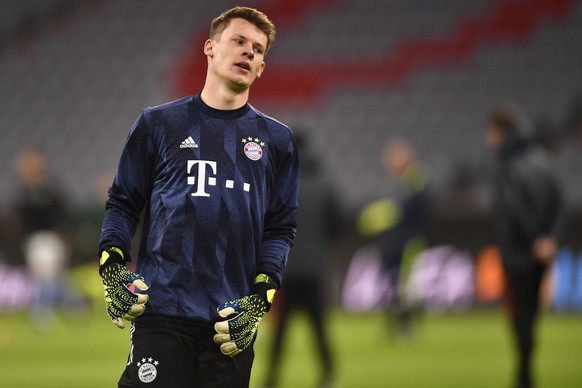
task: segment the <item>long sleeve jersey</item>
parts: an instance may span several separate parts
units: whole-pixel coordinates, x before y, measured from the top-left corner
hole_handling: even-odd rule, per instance
[[[295,216],[298,205],[298,156],[292,132],[287,126],[263,114],[248,104],[238,109],[226,111],[208,107],[197,94],[142,111],[130,132],[124,147],[115,179],[110,189],[99,245],[100,251],[112,246],[120,248],[127,254],[142,211],[144,220],[136,271],[152,283],[148,294],[150,298],[143,319],[153,316],[163,316],[185,319],[204,325],[210,325],[217,320],[216,307],[223,302],[249,294],[256,274],[267,273],[279,286],[296,230]]]

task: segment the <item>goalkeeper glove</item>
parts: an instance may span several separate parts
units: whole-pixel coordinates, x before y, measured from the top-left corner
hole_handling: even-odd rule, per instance
[[[131,272],[126,268],[123,253],[120,249],[113,247],[101,253],[99,272],[102,278],[106,308],[112,322],[122,330],[125,326],[122,319],[132,321],[145,310],[145,305],[149,297],[145,294],[141,294],[140,291],[146,291],[149,287],[149,283],[142,277],[138,274]],[[129,286],[134,286],[136,290],[135,293],[130,290]]]
[[[217,333],[213,337],[215,343],[220,345],[220,349],[223,354],[233,357],[240,353],[252,343],[260,322],[265,313],[269,311],[276,291],[276,287],[267,275],[261,274],[256,277],[254,289],[252,294],[223,304],[217,308],[218,313],[223,319],[233,315],[235,316],[230,319],[216,323],[214,327]]]

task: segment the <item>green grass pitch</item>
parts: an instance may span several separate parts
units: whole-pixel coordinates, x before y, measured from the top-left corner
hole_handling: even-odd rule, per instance
[[[405,343],[392,341],[385,331],[386,321],[381,313],[358,315],[335,311],[330,315],[329,330],[336,356],[338,388],[370,388],[391,387],[414,388],[512,387],[513,348],[505,316],[499,311],[476,311],[425,316],[412,340]],[[582,316],[546,314],[542,315],[538,329],[538,352],[535,358],[536,375],[539,388],[569,388],[582,387]],[[305,316],[298,314],[288,334],[286,352],[282,368],[282,388],[305,387],[314,387],[318,379],[318,364],[314,352],[313,337]],[[257,357],[252,380],[254,387],[260,387],[265,375],[273,326],[268,323],[262,327],[256,347]]]
[[[513,349],[506,319],[500,311],[475,311],[424,315],[413,340],[405,344],[392,341],[386,333],[386,322],[382,313],[351,314],[336,308],[329,315],[329,333],[335,357],[338,388],[370,388],[381,387],[420,388],[511,387],[512,359]],[[0,386],[8,388],[71,388],[114,387],[126,361],[130,331],[118,329],[108,321],[101,299],[96,298],[95,311],[83,317],[70,318],[60,316],[55,326],[43,333],[33,329],[26,314],[0,313]],[[542,315],[538,329],[538,351],[535,358],[535,368],[539,388],[571,388],[582,387],[582,315],[559,315],[547,312]],[[296,314],[289,327],[282,367],[281,388],[315,387],[318,377],[318,363],[314,351],[313,335],[304,314]],[[273,317],[267,317],[261,324],[259,337],[255,346],[256,356],[250,387],[260,387],[264,380],[274,328]]]

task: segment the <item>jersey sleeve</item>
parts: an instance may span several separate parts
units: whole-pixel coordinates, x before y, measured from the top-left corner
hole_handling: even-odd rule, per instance
[[[109,247],[114,246],[120,248],[126,255],[126,259],[130,260],[129,255],[132,239],[137,227],[141,213],[150,195],[153,169],[154,148],[152,144],[150,131],[147,124],[146,115],[142,112],[134,124],[127,138],[119,163],[114,181],[108,192],[108,199],[106,203],[106,212],[102,228],[99,244],[99,252]]]
[[[265,217],[265,221],[258,259],[257,272],[269,274],[279,288],[281,284],[283,273],[296,231],[296,215],[298,204],[299,166],[297,148],[293,137],[291,137],[277,172],[277,179],[269,201],[269,205]]]

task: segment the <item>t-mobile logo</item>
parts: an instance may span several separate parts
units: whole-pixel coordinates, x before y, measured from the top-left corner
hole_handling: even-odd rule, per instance
[[[192,174],[192,176],[188,176],[188,184],[196,187],[196,191],[190,195],[192,196],[205,197],[210,197],[210,194],[206,190],[206,186],[217,186],[217,181],[216,177],[217,171],[217,164],[215,161],[197,160],[188,160],[187,167],[188,174]],[[234,189],[234,180],[225,180],[225,187],[229,189]],[[250,188],[250,183],[243,183],[243,191],[249,192]]]

